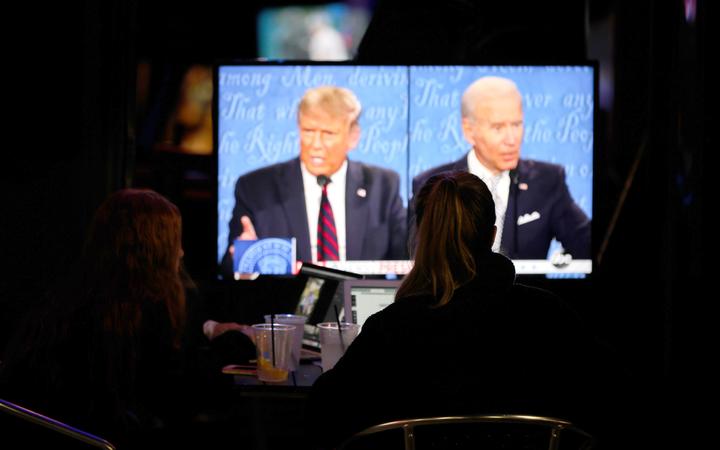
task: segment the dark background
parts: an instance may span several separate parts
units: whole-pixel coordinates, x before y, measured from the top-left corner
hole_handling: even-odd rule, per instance
[[[573,302],[598,333],[617,350],[630,369],[645,381],[671,420],[687,420],[688,407],[706,396],[709,360],[717,359],[717,349],[709,351],[709,320],[715,295],[706,249],[715,247],[703,225],[707,221],[707,130],[712,120],[706,109],[707,33],[711,2],[697,1],[695,21],[686,21],[683,1],[587,2],[542,2],[542,10],[527,10],[523,4],[463,1],[437,2],[380,0],[358,56],[361,61],[408,63],[471,63],[597,59],[612,89],[601,89],[602,102],[595,135],[598,152],[595,168],[594,250],[600,262],[591,280],[556,283],[536,279],[528,282],[549,286]],[[43,301],[45,293],[65,272],[79,251],[91,214],[109,192],[125,186],[153,187],[179,205],[183,213],[186,263],[192,275],[212,293],[222,289],[213,282],[215,249],[214,157],[157,152],[137,140],[136,86],[137,64],[143,61],[162,73],[178,73],[190,64],[210,64],[217,59],[256,58],[255,15],[260,6],[292,3],[277,1],[200,2],[109,0],[100,2],[72,0],[60,3],[6,7],[4,15],[13,28],[5,30],[4,96],[2,170],[2,208],[0,212],[0,344],[4,344],[20,316]]]

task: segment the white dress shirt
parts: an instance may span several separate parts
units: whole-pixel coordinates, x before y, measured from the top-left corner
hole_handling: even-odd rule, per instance
[[[498,228],[495,240],[491,249],[495,252],[499,252],[502,236],[502,228],[509,198],[510,181],[509,171],[504,171],[499,174],[500,178],[493,192],[493,188],[495,175],[479,161],[474,151],[472,149],[468,154],[467,158],[468,168],[469,172],[477,176],[486,183],[492,194],[496,204],[496,220],[495,224]]]
[[[347,168],[348,164],[346,160],[337,172],[330,176],[331,182],[327,186],[328,197],[333,213],[339,249],[339,260],[346,260],[346,231],[345,200]],[[317,229],[322,193],[322,188],[317,182],[317,177],[311,174],[301,162],[307,219],[311,247],[312,261],[317,262]]]

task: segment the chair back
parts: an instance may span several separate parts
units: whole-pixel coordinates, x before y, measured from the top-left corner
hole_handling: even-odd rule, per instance
[[[5,413],[0,416],[0,423],[4,424],[1,429],[9,431],[0,436],[0,447],[4,448],[3,441],[6,445],[11,442],[19,448],[76,449],[83,449],[98,448],[106,450],[115,450],[115,446],[106,440],[41,414],[8,401],[0,399],[0,412]]]
[[[475,415],[470,416],[436,417],[401,420],[376,425],[359,432],[344,442],[339,448],[345,450],[355,450],[367,448],[393,448],[409,450],[472,449],[519,450],[587,450],[594,448],[594,437],[565,420],[548,417],[521,415]]]

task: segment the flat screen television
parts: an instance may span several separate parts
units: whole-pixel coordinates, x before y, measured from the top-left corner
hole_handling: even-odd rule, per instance
[[[523,100],[523,140],[520,159],[550,163],[563,170],[567,191],[577,207],[591,220],[593,215],[593,167],[595,148],[594,135],[598,70],[594,62],[569,65],[465,65],[461,66],[361,65],[350,63],[315,63],[303,61],[219,63],[215,68],[216,93],[214,102],[216,151],[218,175],[217,198],[217,261],[221,263],[231,240],[228,226],[236,201],[234,191],[238,178],[252,171],[296,158],[299,154],[297,107],[306,89],[323,85],[343,86],[354,92],[363,107],[359,122],[361,131],[358,143],[348,154],[348,159],[391,169],[398,174],[400,181],[399,194],[404,208],[412,201],[412,178],[430,168],[462,159],[472,149],[461,129],[461,97],[467,86],[480,77],[497,76],[510,79],[517,85]],[[561,254],[561,244],[553,239],[545,256],[513,259],[518,274],[545,276],[549,278],[585,278],[593,272],[590,240],[581,258]],[[408,272],[412,261],[403,260],[358,260],[327,262],[327,267],[363,274],[393,277]],[[518,217],[518,235],[539,219],[538,211],[528,211]],[[532,190],[534,180],[515,179],[517,193]],[[267,207],[277,208],[283,205],[274,204]],[[259,236],[288,238],[293,236]],[[292,189],[303,190],[300,184]]]

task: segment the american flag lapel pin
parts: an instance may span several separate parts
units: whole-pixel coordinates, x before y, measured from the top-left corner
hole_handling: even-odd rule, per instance
[[[528,190],[528,184],[523,182],[521,184],[520,182],[518,186],[519,190],[525,191]]]
[[[362,197],[360,198],[365,198],[367,195],[367,191],[363,188],[359,188],[356,192],[357,196]]]

